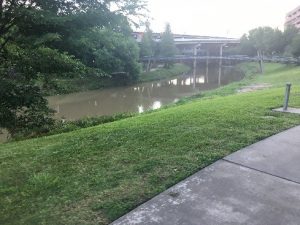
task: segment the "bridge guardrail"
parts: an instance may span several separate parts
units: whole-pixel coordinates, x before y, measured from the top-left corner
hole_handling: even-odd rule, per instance
[[[144,62],[149,60],[154,61],[158,61],[162,62],[167,61],[188,60],[193,60],[197,59],[202,60],[225,60],[246,61],[259,61],[262,59],[259,57],[252,57],[239,55],[225,56],[219,57],[221,56],[185,56],[179,55],[181,56],[167,57],[143,57],[140,61]],[[286,57],[281,57],[276,56],[272,57],[263,57],[263,61],[266,62],[270,62],[285,63],[300,64],[300,58]]]

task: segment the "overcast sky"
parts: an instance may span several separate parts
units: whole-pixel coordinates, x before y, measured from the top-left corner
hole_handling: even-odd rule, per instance
[[[260,26],[270,26],[276,28],[283,29],[286,13],[300,5],[300,0],[148,0],[148,8],[150,11],[151,23],[151,27],[155,32],[159,32],[163,31],[166,22],[170,22],[173,33],[219,36],[232,37],[239,37],[251,29]]]

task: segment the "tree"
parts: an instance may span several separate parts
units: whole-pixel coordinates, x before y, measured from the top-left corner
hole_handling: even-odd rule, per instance
[[[240,45],[230,50],[231,54],[241,54],[246,55],[253,56],[257,54],[262,55],[284,55],[282,54],[288,55],[292,55],[293,48],[291,44],[293,40],[298,35],[299,31],[295,26],[291,26],[286,28],[283,32],[278,29],[274,29],[270,27],[262,27],[256,28],[250,31],[249,30],[249,34],[245,34],[241,37],[240,41]],[[296,40],[294,46],[295,48],[297,40]]]
[[[270,47],[270,42],[273,31],[273,29],[269,27],[260,27],[249,31],[249,40],[252,45],[253,46],[254,46],[257,51],[259,55],[263,55],[267,53],[269,53]]]
[[[168,23],[167,22],[165,30],[162,35],[161,37],[160,50],[160,55],[163,57],[173,57],[176,53],[177,51],[174,40],[174,37],[172,33],[170,24]],[[164,65],[168,68],[173,64],[169,62]]]
[[[248,37],[248,35],[244,34],[240,39],[240,44],[237,46],[233,48],[229,48],[229,49],[225,51],[229,52],[229,54],[244,55],[251,56],[255,56],[257,55],[257,51],[256,49],[250,41]]]
[[[154,54],[155,49],[155,44],[153,38],[153,33],[151,29],[150,30],[150,25],[148,21],[146,24],[146,29],[142,38],[140,46],[140,58],[149,56],[153,56]]]
[[[13,135],[19,132],[45,128],[45,124],[51,124],[51,111],[47,106],[47,102],[43,96],[43,90],[52,86],[51,78],[60,77],[68,77],[83,76],[91,73],[99,75],[108,74],[114,71],[126,71],[133,79],[137,76],[139,69],[137,62],[138,54],[137,46],[130,38],[131,32],[130,23],[135,23],[128,15],[138,18],[145,5],[144,0],[79,0],[75,1],[65,0],[0,0],[0,91],[0,128],[7,128]],[[43,81],[41,86],[39,80]]]
[[[86,65],[91,68],[98,68],[108,74],[111,74],[115,72],[124,72],[129,75],[128,82],[136,80],[140,71],[140,67],[138,63],[139,49],[136,43],[132,38],[105,28],[103,29],[94,28],[89,30],[82,36],[78,39],[74,40],[72,44],[76,50],[75,55],[82,58],[82,62]]]
[[[275,54],[280,55],[284,53],[286,47],[291,41],[291,36],[293,36],[293,30],[288,29],[287,31],[283,32],[278,29],[274,29],[270,27],[260,27],[249,31],[249,40],[251,44],[257,51],[260,55],[264,55],[265,54],[269,55],[273,55]]]
[[[296,57],[299,57],[300,55],[300,34],[296,35],[293,39],[291,45],[290,43],[291,51],[292,55]]]
[[[293,52],[296,46],[295,46],[297,41],[295,40],[294,44],[292,44],[294,39],[297,38],[298,32],[299,34],[299,29],[294,26],[290,26],[286,27],[283,34],[284,44],[284,54],[287,56],[293,56]]]

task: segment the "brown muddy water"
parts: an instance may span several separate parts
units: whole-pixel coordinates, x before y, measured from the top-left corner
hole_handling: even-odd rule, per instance
[[[219,67],[211,66],[208,68],[202,67],[192,71],[188,74],[184,74],[170,79],[152,82],[142,83],[130,86],[91,91],[62,95],[53,96],[48,98],[50,107],[57,111],[55,115],[56,119],[71,120],[76,120],[81,118],[105,115],[110,115],[127,112],[136,112],[141,113],[150,110],[158,109],[165,105],[176,102],[181,98],[191,96],[206,90],[210,90],[218,88],[221,85],[225,85],[235,81],[241,80],[244,76],[241,72],[234,69],[234,67],[223,67],[222,70],[221,77],[219,80]],[[8,133],[4,131],[0,136],[0,143],[7,142]]]
[[[202,67],[188,74],[184,74],[170,79],[152,82],[142,83],[130,86],[83,92],[64,95],[53,96],[48,98],[50,107],[56,110],[55,118],[70,120],[75,120],[86,117],[105,115],[111,115],[126,112],[137,112],[141,113],[150,110],[158,109],[165,105],[176,102],[181,98],[191,96],[202,91],[214,89],[219,87],[219,69],[216,67],[212,67],[207,70]],[[232,67],[224,67],[222,73],[220,85],[224,85],[243,79],[243,74]]]

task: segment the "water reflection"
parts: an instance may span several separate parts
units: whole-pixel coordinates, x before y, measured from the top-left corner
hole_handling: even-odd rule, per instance
[[[172,80],[171,81],[170,79],[169,84],[174,85],[176,86],[178,83],[178,79],[174,79]]]
[[[153,106],[151,108],[154,110],[161,108],[162,104],[160,101],[155,101],[153,104]]]
[[[144,112],[144,108],[141,104],[139,107],[138,105],[138,111],[139,113],[143,113]]]
[[[201,91],[216,88],[218,87],[218,68],[210,68],[208,76],[209,80],[205,78],[207,70],[206,68],[198,68],[196,73],[195,71],[188,75],[183,75],[167,80],[140,84],[129,87],[123,87],[77,93],[67,95],[55,96],[49,98],[49,105],[57,111],[56,116],[58,118],[65,118],[68,120],[73,120],[88,116],[105,115],[110,115],[123,112],[137,112],[141,113],[153,109],[158,109],[167,104],[177,102],[181,97],[190,96]],[[238,80],[242,78],[241,74],[237,73],[231,69],[226,68],[223,72],[222,77],[222,84],[226,84],[233,81]]]

